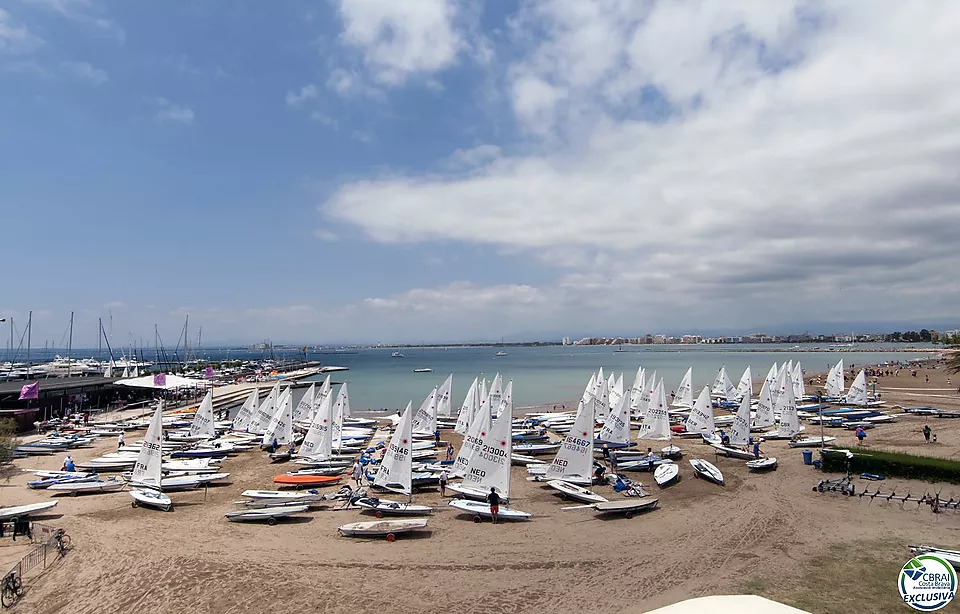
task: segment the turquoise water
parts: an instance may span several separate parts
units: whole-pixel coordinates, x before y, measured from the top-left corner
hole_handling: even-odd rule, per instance
[[[793,346],[765,344],[729,346],[624,346],[625,352],[615,352],[615,347],[595,346],[506,347],[507,356],[495,357],[498,348],[404,348],[404,358],[392,358],[390,349],[367,349],[349,353],[325,353],[309,356],[326,364],[349,367],[349,371],[332,373],[332,382],[348,382],[352,408],[360,409],[402,408],[411,400],[415,407],[449,374],[454,374],[453,405],[458,408],[472,380],[482,373],[490,381],[498,371],[506,381],[513,379],[514,406],[566,404],[568,408],[578,400],[591,374],[602,366],[606,377],[611,371],[624,373],[625,388],[631,385],[639,366],[643,365],[648,371],[656,369],[668,392],[676,388],[688,367],[693,367],[694,390],[712,384],[720,367],[724,364],[732,381],[736,385],[747,365],[751,366],[754,381],[764,377],[773,362],[801,361],[807,373],[825,371],[842,357],[846,366],[899,362],[928,357],[927,353],[891,351],[904,346],[897,344],[871,344],[847,349],[856,351],[796,351]],[[432,373],[413,373],[416,368],[432,368]]]

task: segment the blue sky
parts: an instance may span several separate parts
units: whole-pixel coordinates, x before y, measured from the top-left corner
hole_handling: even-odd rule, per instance
[[[155,322],[171,337],[186,313],[215,342],[475,340],[524,335],[763,327],[781,323],[949,318],[959,293],[948,229],[959,220],[954,170],[957,159],[955,6],[934,2],[871,11],[872,2],[825,7],[818,3],[645,2],[386,0],[148,3],[95,0],[6,0],[0,10],[0,261],[6,263],[0,313],[22,320],[30,308],[52,338],[75,309],[82,342],[96,340],[96,318],[112,312],[118,332],[149,337]]]

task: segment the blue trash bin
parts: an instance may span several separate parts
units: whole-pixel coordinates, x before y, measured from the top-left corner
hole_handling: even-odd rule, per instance
[[[808,466],[812,465],[813,450],[808,449],[802,450],[803,458],[803,464]]]

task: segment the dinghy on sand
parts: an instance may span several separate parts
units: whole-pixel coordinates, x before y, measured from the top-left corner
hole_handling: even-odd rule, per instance
[[[748,468],[752,471],[766,471],[775,470],[777,467],[777,458],[773,457],[769,458],[764,458],[752,460],[745,463]]]
[[[274,477],[274,483],[287,486],[293,486],[297,488],[302,488],[310,486],[323,486],[332,485],[337,483],[342,479],[338,476],[331,476],[308,474],[283,474]]]
[[[406,533],[426,529],[427,525],[427,519],[403,519],[401,520],[382,520],[367,522],[350,523],[338,527],[339,534],[345,537],[385,537],[387,541],[392,542],[397,534]]]
[[[44,502],[31,504],[26,505],[0,508],[0,520],[5,520],[16,517],[26,517],[32,515],[36,515],[53,508],[58,504],[58,501],[48,501]]]
[[[634,499],[611,501],[562,508],[560,509],[566,510],[592,508],[600,515],[613,514],[623,514],[627,519],[632,518],[634,514],[652,510],[656,508],[658,504],[658,499],[640,498],[642,499]]]
[[[659,487],[663,488],[670,484],[679,478],[679,466],[673,463],[661,464],[654,472],[654,479]]]
[[[484,518],[492,518],[490,507],[488,503],[463,499],[456,499],[449,502],[449,506],[473,516],[474,522],[479,523]],[[498,513],[498,520],[525,520],[532,518],[532,514],[500,505]]]
[[[583,487],[560,480],[550,480],[545,484],[549,487],[560,492],[562,497],[574,499],[588,503],[601,503],[609,500]]]
[[[395,502],[374,497],[364,497],[354,501],[354,504],[366,510],[373,511],[377,518],[381,518],[388,515],[399,516],[420,516],[430,514],[434,511],[432,507],[410,503]]]
[[[691,459],[690,463],[695,472],[695,476],[699,478],[705,479],[721,486],[724,484],[724,479],[722,474],[718,468],[704,459]]]
[[[110,480],[82,481],[64,482],[50,485],[46,490],[54,494],[68,494],[72,496],[76,496],[80,494],[91,494],[113,492],[119,491],[126,485],[125,481],[118,479]]]
[[[134,507],[145,506],[150,507],[164,511],[171,511],[172,507],[172,502],[170,498],[161,491],[146,489],[135,490],[129,491],[133,499],[131,506]]]
[[[310,500],[317,497],[324,497],[316,490],[299,491],[253,490],[246,490],[241,493],[241,496],[257,500],[273,500],[280,501],[303,500]]]
[[[286,505],[277,507],[254,508],[233,512],[226,513],[225,516],[230,522],[266,522],[271,526],[277,524],[277,518],[286,517],[305,512],[309,509],[307,505]]]

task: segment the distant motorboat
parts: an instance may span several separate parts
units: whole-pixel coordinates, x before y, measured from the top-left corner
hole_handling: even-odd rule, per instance
[[[403,353],[399,351],[394,351],[391,355],[392,358],[403,358],[405,357]]]
[[[429,373],[433,371],[433,369],[431,368],[418,368],[413,370],[413,372],[418,373]]]
[[[506,351],[500,350],[502,351],[498,351],[495,355],[497,357],[507,356],[508,355]]]

